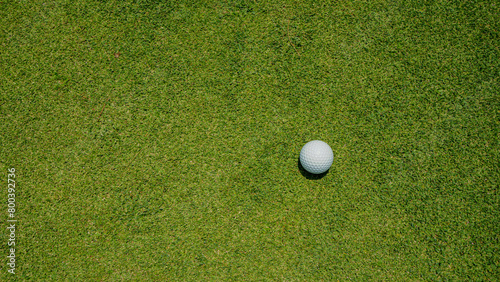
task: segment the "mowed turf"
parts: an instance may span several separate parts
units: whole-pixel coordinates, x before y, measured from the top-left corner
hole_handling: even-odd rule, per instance
[[[500,276],[499,115],[499,46],[500,10],[497,1],[257,1],[5,1],[0,4],[0,145],[0,176],[4,185],[0,240],[2,261],[0,279],[69,281],[118,280],[212,281],[451,280],[495,280]],[[320,179],[310,179],[300,173],[297,162],[301,146],[317,138],[330,144],[336,157],[328,175]],[[16,168],[16,275],[8,274],[7,169]]]

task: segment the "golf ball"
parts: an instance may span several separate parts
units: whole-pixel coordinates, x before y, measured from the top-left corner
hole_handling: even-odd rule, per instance
[[[332,150],[328,144],[322,141],[318,140],[314,140],[305,144],[301,150],[300,155],[300,162],[303,168],[307,171],[313,174],[321,174],[325,172],[329,169],[333,162],[334,155]]]

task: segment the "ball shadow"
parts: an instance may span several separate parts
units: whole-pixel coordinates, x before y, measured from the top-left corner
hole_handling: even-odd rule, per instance
[[[300,172],[305,178],[312,180],[317,180],[322,178],[328,174],[329,170],[321,174],[313,174],[305,170],[302,165],[300,161],[300,156],[297,161],[297,165]]]

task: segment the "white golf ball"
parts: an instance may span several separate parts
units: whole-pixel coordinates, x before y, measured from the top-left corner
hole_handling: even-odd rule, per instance
[[[300,155],[300,162],[303,168],[307,171],[313,174],[321,174],[327,171],[331,166],[333,162],[334,155],[332,150],[328,144],[322,141],[318,140],[314,140],[305,144],[301,150]]]

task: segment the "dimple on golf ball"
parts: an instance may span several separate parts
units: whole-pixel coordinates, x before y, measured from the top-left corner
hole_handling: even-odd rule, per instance
[[[334,155],[332,150],[328,144],[322,141],[318,140],[314,140],[305,144],[301,150],[300,155],[300,162],[303,168],[307,171],[313,174],[321,174],[327,171],[331,166],[333,162]]]

